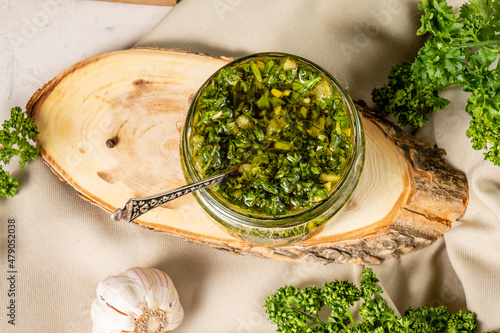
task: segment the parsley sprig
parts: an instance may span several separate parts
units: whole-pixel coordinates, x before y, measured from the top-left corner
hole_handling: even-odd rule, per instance
[[[31,118],[27,118],[20,107],[15,107],[11,109],[11,118],[4,121],[0,135],[0,161],[5,165],[9,164],[14,155],[20,157],[19,164],[20,169],[24,167],[28,161],[38,158],[39,154],[38,149],[29,142],[34,139],[38,133],[37,127]],[[2,164],[0,164],[0,196],[13,197],[19,188],[19,181],[13,178],[11,174],[2,168]]]
[[[500,166],[500,69],[497,61],[500,54],[500,2],[496,0],[473,0],[462,5],[459,13],[455,14],[453,8],[447,4],[445,0],[421,0],[417,7],[424,11],[421,20],[422,25],[417,32],[418,35],[428,35],[427,40],[418,53],[413,63],[407,62],[394,66],[389,74],[388,84],[372,90],[372,99],[388,114],[393,114],[402,126],[411,125],[419,128],[429,120],[429,113],[444,109],[450,101],[439,96],[442,90],[451,86],[460,86],[463,91],[470,93],[467,102],[466,111],[472,118],[466,134],[471,140],[474,149],[485,150],[485,158]]]
[[[348,281],[337,281],[325,283],[322,288],[312,285],[302,290],[292,286],[286,286],[279,289],[265,300],[264,308],[272,323],[277,324],[277,332],[284,333],[332,333],[341,332],[360,333],[372,332],[415,333],[419,332],[438,333],[472,333],[477,331],[476,317],[474,313],[463,311],[459,311],[454,314],[449,313],[446,306],[431,307],[426,305],[420,308],[408,308],[402,317],[398,317],[388,303],[382,296],[382,288],[378,285],[379,281],[371,268],[365,268],[361,275],[360,288]],[[354,306],[361,302],[357,311],[361,317],[360,321],[356,322],[353,315]]]

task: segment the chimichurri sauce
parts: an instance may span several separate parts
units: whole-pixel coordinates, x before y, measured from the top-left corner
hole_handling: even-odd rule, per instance
[[[308,208],[325,199],[341,176],[352,145],[352,127],[343,102],[335,88],[320,72],[290,55],[289,57],[269,57],[253,59],[229,68],[224,68],[201,92],[191,128],[190,143],[195,168],[205,177],[221,173],[244,161],[239,167],[240,175],[229,179],[216,188],[219,194],[232,204],[251,212],[277,216]]]

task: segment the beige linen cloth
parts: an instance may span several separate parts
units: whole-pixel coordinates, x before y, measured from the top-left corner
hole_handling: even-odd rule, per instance
[[[3,226],[7,217],[16,218],[19,252],[17,289],[18,318],[15,327],[6,324],[5,268],[3,269],[0,296],[0,332],[91,332],[90,308],[97,283],[132,266],[156,267],[170,275],[178,290],[185,313],[184,321],[176,332],[232,333],[237,332],[275,332],[275,326],[270,323],[262,308],[265,298],[282,285],[303,287],[337,279],[347,279],[358,283],[363,266],[349,264],[322,265],[280,262],[247,256],[236,256],[167,235],[155,233],[132,224],[112,223],[107,213],[79,198],[71,187],[64,184],[39,160],[16,173],[25,187],[13,199],[1,199]],[[238,56],[261,51],[283,51],[308,58],[331,72],[349,91],[352,97],[370,102],[370,90],[384,83],[391,66],[404,60],[412,60],[423,40],[415,35],[420,15],[415,1],[349,1],[183,0],[137,46],[176,48],[215,55]],[[446,305],[453,312],[466,309],[476,312],[482,330],[500,330],[500,168],[484,161],[481,152],[474,151],[465,135],[469,119],[464,111],[467,95],[451,88],[445,95],[453,101],[447,109],[434,115],[429,123],[417,135],[423,140],[447,150],[446,162],[467,174],[470,188],[470,201],[466,214],[432,246],[373,267],[391,304],[401,312],[409,306]],[[0,255],[5,263],[6,249],[2,245]],[[461,2],[451,2],[457,9]],[[3,245],[6,231],[1,233]]]

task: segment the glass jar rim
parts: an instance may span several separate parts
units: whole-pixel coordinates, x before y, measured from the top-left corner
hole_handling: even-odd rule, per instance
[[[227,218],[240,225],[249,227],[272,228],[294,227],[309,221],[322,214],[329,209],[332,203],[341,198],[346,202],[351,195],[342,195],[342,191],[350,190],[352,194],[353,188],[348,188],[351,184],[347,181],[353,173],[359,172],[363,165],[364,157],[364,135],[361,120],[352,100],[348,93],[330,73],[308,59],[288,53],[280,52],[261,52],[244,56],[231,61],[214,72],[200,87],[194,95],[189,108],[182,132],[181,143],[181,156],[185,177],[188,182],[194,182],[204,180],[193,165],[189,141],[192,119],[197,110],[197,103],[203,91],[218,74],[224,69],[229,68],[253,59],[273,57],[284,58],[289,57],[297,60],[317,71],[330,82],[340,95],[353,129],[352,133],[353,143],[349,151],[348,160],[339,180],[329,194],[327,198],[308,208],[296,211],[290,214],[275,216],[247,212],[232,205],[221,197],[216,191],[210,188],[206,188],[199,190],[195,197],[202,205],[209,205]]]

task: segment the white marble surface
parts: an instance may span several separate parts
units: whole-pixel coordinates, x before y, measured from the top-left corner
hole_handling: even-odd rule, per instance
[[[93,55],[132,47],[141,37],[149,31],[170,11],[171,7],[165,6],[153,6],[94,1],[62,0],[0,0],[0,121],[10,117],[10,109],[15,106],[24,107],[31,96],[36,90],[63,70],[75,63]]]

